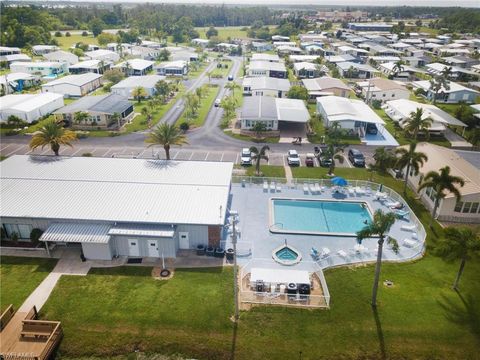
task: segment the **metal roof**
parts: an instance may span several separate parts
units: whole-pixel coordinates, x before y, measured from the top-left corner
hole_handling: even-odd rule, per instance
[[[114,68],[126,68],[128,62],[129,67],[135,70],[144,70],[154,65],[156,63],[155,62],[147,60],[142,59],[138,59],[134,58],[136,59],[130,59],[126,61],[120,63],[114,66]]]
[[[45,105],[55,101],[62,97],[63,100],[63,95],[49,92],[48,93],[26,94],[12,94],[1,97],[0,106],[0,112],[8,109],[26,112],[39,108]]]
[[[173,226],[158,225],[152,224],[117,224],[112,227],[107,234],[112,235],[134,236],[151,237],[165,237],[172,238],[175,233],[175,227]]]
[[[350,89],[344,82],[339,79],[325,76],[320,78],[310,79],[302,79],[302,82],[309,92],[312,91],[322,91],[326,89],[338,88],[350,91]]]
[[[260,70],[279,71],[286,71],[286,67],[283,63],[264,61],[251,61],[249,65],[247,65],[248,69],[251,70]]]
[[[266,120],[278,120],[276,109],[275,98],[267,96],[253,96],[251,97],[245,97],[241,111],[241,118],[246,119],[253,120],[257,119]]]
[[[130,88],[134,87],[141,86],[147,89],[154,88],[157,82],[161,80],[165,80],[166,78],[165,76],[157,75],[147,75],[143,76],[131,76],[123,80],[111,87],[111,89]]]
[[[46,230],[39,239],[40,241],[65,242],[88,243],[108,243],[110,237],[108,233],[111,225],[107,224],[76,223],[52,223]]]
[[[290,81],[287,79],[274,78],[263,76],[261,77],[245,77],[243,81],[243,86],[249,86],[253,90],[266,90],[264,89],[272,90],[276,90],[287,91],[291,88]]]
[[[68,114],[77,112],[81,111],[90,112],[96,112],[110,114],[121,113],[127,110],[127,109],[133,105],[124,97],[120,95],[111,93],[110,94],[93,96],[86,96],[56,111],[55,113],[62,114]]]
[[[335,96],[317,97],[317,103],[323,110],[326,115],[329,122],[340,121],[359,121],[367,123],[384,124],[386,123],[366,104],[363,101],[359,100]]]
[[[224,223],[225,211],[227,207],[233,163],[199,162],[188,162],[153,160],[74,157],[26,156],[16,155],[0,162],[2,211],[2,217],[25,217],[50,219],[104,221],[131,223],[148,223],[219,225]]]
[[[306,123],[310,119],[310,115],[307,109],[303,100],[283,98],[275,98],[276,105],[278,118],[279,121],[284,121],[302,123]]]
[[[42,85],[42,87],[46,87],[65,84],[73,85],[78,86],[82,86],[89,83],[94,81],[102,77],[102,75],[94,73],[89,72],[77,75],[68,75],[57,79]]]

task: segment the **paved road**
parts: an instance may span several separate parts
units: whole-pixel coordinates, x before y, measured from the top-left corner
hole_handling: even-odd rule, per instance
[[[172,158],[179,160],[233,161],[238,163],[240,149],[256,144],[232,138],[224,134],[219,126],[223,113],[223,109],[212,106],[202,127],[189,131],[187,135],[189,144],[181,148],[173,147],[172,152]],[[163,157],[163,149],[147,149],[144,142],[146,132],[140,132],[114,137],[91,137],[79,140],[73,149],[61,147],[61,155],[74,156],[80,156],[85,153],[90,153],[95,156],[110,157],[140,157],[145,158],[156,156]],[[16,154],[51,154],[49,149],[38,149],[34,152],[29,150],[28,143],[31,137],[26,135],[8,137],[2,137],[0,151],[1,156],[10,156]],[[290,143],[269,144],[271,150],[270,155],[270,163],[274,165],[284,165],[286,160],[286,152],[293,147]],[[179,99],[163,117],[162,122],[173,123],[180,117],[184,107],[184,99]],[[206,73],[216,66],[212,61],[198,78],[186,82],[187,88],[190,92],[208,81]],[[224,88],[228,80],[224,78],[220,80],[212,80],[212,83],[217,83],[220,87],[218,97],[221,98],[227,95],[230,91]],[[240,69],[241,57],[229,57],[233,60],[229,74],[235,77]],[[314,145],[308,144],[294,146],[303,159],[305,154],[312,151]],[[355,147],[361,150],[366,156],[368,162],[373,155],[374,147],[360,145]],[[348,161],[342,166],[351,166]],[[234,80],[240,83],[241,79]]]

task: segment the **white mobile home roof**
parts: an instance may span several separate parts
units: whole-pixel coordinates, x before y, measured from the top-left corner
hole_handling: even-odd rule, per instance
[[[42,87],[46,87],[59,85],[66,84],[78,86],[82,86],[98,79],[102,77],[102,75],[94,73],[87,73],[76,75],[70,75],[56,79],[46,84],[42,85]]]
[[[111,89],[129,88],[133,88],[139,86],[149,89],[155,87],[155,84],[159,81],[167,79],[165,76],[158,75],[152,74],[154,75],[136,76],[132,76],[124,79],[118,83],[111,87]]]
[[[64,98],[62,94],[50,93],[38,93],[36,94],[12,94],[4,96],[0,98],[0,111],[5,110],[12,109],[27,112],[45,105],[60,98]]]
[[[352,121],[359,121],[367,123],[384,124],[386,123],[366,104],[360,100],[346,98],[335,96],[325,96],[317,98],[317,103],[321,105],[328,117],[329,122],[354,120]]]
[[[225,211],[227,205],[233,164],[212,162],[186,162],[154,160],[98,158],[79,157],[75,158],[21,156],[15,155],[0,163],[2,210],[2,217],[25,217],[50,219],[146,223],[220,225],[224,223]]]

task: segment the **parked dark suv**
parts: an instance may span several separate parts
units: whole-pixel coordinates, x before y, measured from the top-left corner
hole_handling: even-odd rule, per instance
[[[348,158],[352,165],[358,167],[365,167],[365,160],[364,156],[359,150],[355,149],[350,149],[348,152]]]

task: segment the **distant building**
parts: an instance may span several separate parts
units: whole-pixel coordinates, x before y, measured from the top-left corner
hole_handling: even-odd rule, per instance
[[[64,105],[63,94],[47,93],[41,93],[39,94],[13,94],[4,96],[0,98],[0,121],[5,122],[7,121],[9,116],[14,115],[29,123],[37,120],[42,117],[50,114]]]
[[[263,42],[259,42],[253,41],[250,45],[253,51],[263,52],[267,51],[271,51],[273,49],[273,45],[271,43]]]
[[[34,45],[33,47],[32,45],[32,50],[33,54],[38,55],[42,55],[59,50],[59,47],[55,45]]]
[[[294,73],[299,79],[308,78],[315,78],[321,75],[321,73],[325,73],[329,70],[324,65],[320,65],[308,62],[298,62],[293,64],[293,67]]]
[[[352,62],[340,62],[336,64],[336,65],[341,75],[346,78],[354,78],[367,79],[372,78],[375,74],[380,72],[378,70],[366,64],[360,64]]]
[[[348,28],[355,31],[373,31],[386,32],[390,32],[393,26],[393,25],[381,23],[348,23]]]
[[[10,70],[13,72],[20,72],[50,77],[54,77],[66,73],[68,65],[66,63],[52,62],[15,62],[10,65]]]
[[[106,71],[110,69],[112,65],[111,62],[99,60],[87,60],[85,61],[79,62],[73,65],[69,66],[69,72],[73,74],[81,74],[90,72],[91,73],[102,74]]]
[[[21,49],[17,47],[12,47],[0,46],[0,61],[4,61],[4,57],[7,55],[21,54]]]
[[[108,94],[96,96],[86,96],[56,111],[55,115],[66,123],[75,128],[107,128],[111,127],[116,128],[133,116],[133,104],[128,101],[125,97],[115,94]],[[78,112],[86,112],[89,116],[84,123],[75,123],[75,114]],[[113,114],[120,114],[120,119],[115,119]]]
[[[177,60],[179,61],[174,61],[162,63],[161,64],[156,66],[155,68],[157,72],[158,75],[169,76],[182,76],[187,75],[188,71],[188,64],[187,62],[182,60]]]
[[[283,63],[279,63],[264,61],[251,61],[247,66],[247,76],[254,77],[260,77],[264,76],[278,78],[287,78],[287,69]]]
[[[303,101],[295,99],[276,98],[268,96],[254,96],[245,98],[241,111],[240,120],[242,129],[250,129],[254,127],[257,122],[263,122],[268,130],[278,130],[282,122],[294,124],[304,127],[311,117]]]
[[[282,79],[267,77],[245,77],[242,84],[243,88],[243,95],[260,96],[269,96],[282,98],[285,97],[291,86],[288,79]]]
[[[79,57],[74,54],[73,53],[60,50],[52,52],[43,55],[44,58],[49,61],[64,62],[68,64],[70,66],[79,62]]]
[[[333,95],[343,97],[349,97],[350,92],[351,90],[344,82],[339,79],[334,78],[325,76],[326,77],[322,77],[314,79],[303,79],[302,82],[307,90],[309,95],[309,99],[313,100],[318,97],[325,96],[331,96]]]
[[[135,88],[140,86],[145,89],[148,97],[155,96],[156,92],[155,86],[158,81],[165,80],[165,76],[155,75],[147,75],[141,76],[129,77],[112,86],[111,88],[111,92],[118,95],[131,99],[133,98],[132,93]]]
[[[120,63],[112,67],[119,69],[123,72],[128,76],[142,76],[153,70],[153,65],[156,64],[152,61],[140,59],[131,59]]]
[[[259,53],[256,53],[252,54],[250,62],[251,61],[262,61],[278,63],[280,62],[280,59],[278,55],[276,54],[267,54]]]
[[[97,89],[101,86],[101,75],[93,73],[84,73],[86,74],[74,75],[69,75],[52,81],[42,85],[42,92],[44,93],[48,92],[62,94],[67,98],[72,97],[80,97],[84,96],[93,91]]]
[[[437,93],[436,102],[443,103],[457,103],[462,102],[471,103],[475,103],[480,93],[479,92],[454,82],[450,81],[449,85],[449,89],[442,88],[438,94]],[[433,101],[434,96],[434,92],[430,88],[430,82],[427,80],[420,81],[416,81],[412,83],[414,89],[422,89],[425,95],[424,95],[428,100]]]
[[[120,60],[120,55],[115,52],[103,49],[98,49],[100,50],[96,50],[83,53],[85,57],[92,60],[100,60],[107,61],[115,63]]]
[[[395,81],[387,79],[381,78],[373,78],[366,81],[357,82],[357,85],[360,89],[362,95],[368,102],[376,100],[383,103],[390,100],[403,99],[408,99],[410,96],[410,91],[403,85]]]

